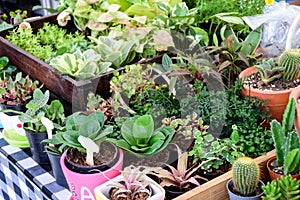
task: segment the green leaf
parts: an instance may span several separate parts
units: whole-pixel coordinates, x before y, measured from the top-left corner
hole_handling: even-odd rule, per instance
[[[135,120],[131,118],[128,119],[122,124],[121,129],[121,134],[122,136],[130,145],[135,146],[137,145],[137,141],[135,139],[132,134],[133,129],[133,125]]]
[[[99,124],[96,120],[89,120],[87,121],[79,127],[79,129],[78,134],[84,136],[88,138],[93,139],[97,136],[99,131],[100,131],[101,128]]]
[[[262,26],[260,26],[260,27],[250,32],[249,34],[244,41],[242,46],[241,51],[246,55],[252,55],[257,48],[260,43],[262,35]]]
[[[132,128],[132,135],[135,139],[138,145],[145,144],[147,144],[151,138],[152,135],[154,131],[154,123],[153,119],[151,115],[144,115],[139,117],[138,117],[135,121]]]
[[[162,58],[162,64],[164,68],[168,67],[173,63],[171,58],[166,54],[164,54]]]
[[[215,46],[218,46],[218,39],[216,33],[214,33],[213,36],[213,42]]]
[[[300,151],[299,149],[295,149],[293,150],[289,153],[285,159],[284,166],[283,165],[284,169],[284,174],[286,175],[290,173],[295,171],[299,173],[299,169],[296,168],[299,168],[300,156]]]

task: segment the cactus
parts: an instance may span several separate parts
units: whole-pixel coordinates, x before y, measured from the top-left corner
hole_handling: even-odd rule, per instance
[[[258,165],[252,158],[246,157],[241,157],[234,162],[232,166],[233,178],[232,178],[234,186],[235,189],[242,195],[249,195],[255,192],[258,185],[259,178],[260,174],[260,170]]]
[[[256,66],[255,64],[255,68],[257,68],[261,78],[261,85],[266,84],[266,85],[270,82],[277,78],[279,78],[281,77],[281,73],[284,69],[283,67],[279,66],[278,67],[277,61],[273,58],[268,58],[270,59],[265,59],[261,61]]]
[[[284,174],[286,175],[292,172],[299,172],[300,160],[299,161],[300,155],[300,147],[299,138],[296,131],[293,130],[293,124],[295,113],[296,102],[295,102],[294,98],[291,98],[287,106],[283,116],[282,127],[277,120],[272,120],[271,125],[271,131],[273,140],[275,145],[277,162],[279,167],[284,167]]]
[[[261,187],[263,188],[264,194],[262,197],[263,200],[299,200],[300,198],[300,181],[295,178],[293,179],[291,175],[287,175],[289,176],[282,176],[278,179],[272,182],[268,182],[267,185]]]
[[[279,66],[283,67],[284,69],[282,73],[282,78],[285,80],[292,80],[296,79],[299,75],[300,69],[300,49],[290,49],[285,51],[280,55],[279,60]]]

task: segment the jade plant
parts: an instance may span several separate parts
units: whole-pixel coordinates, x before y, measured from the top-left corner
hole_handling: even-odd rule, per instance
[[[1,104],[12,105],[19,105],[24,104],[31,98],[34,91],[38,86],[39,83],[36,79],[35,81],[29,78],[29,76],[23,77],[21,72],[18,72],[13,78],[12,76],[8,78],[6,77],[2,79],[0,79],[0,87],[1,85],[0,92],[0,102]]]
[[[257,189],[260,176],[260,170],[258,165],[252,158],[246,157],[243,157],[239,158],[233,163],[232,168],[232,173],[233,175],[232,179],[235,190],[244,196],[250,195],[255,193],[256,189]]]
[[[292,200],[296,200],[300,199],[300,180],[298,180],[290,175],[286,175],[288,176],[282,176],[279,178],[271,182],[269,182],[264,186],[262,188],[264,192],[264,194],[262,197],[263,200],[285,200],[287,199]]]
[[[277,163],[279,168],[283,169],[284,175],[287,175],[291,173],[299,173],[300,167],[300,146],[299,137],[293,126],[294,120],[296,103],[294,98],[291,98],[288,103],[288,104],[284,113],[282,124],[281,124],[276,120],[272,120],[270,126],[271,124],[271,131],[273,140],[276,151],[276,155]]]
[[[138,157],[144,157],[148,156],[153,155],[165,149],[171,140],[174,134],[174,129],[168,126],[164,126],[156,130],[154,128],[154,123],[153,119],[151,115],[147,115],[137,116],[128,118],[122,125],[120,130],[121,138],[117,139],[109,139],[119,147],[129,152],[130,152]]]
[[[83,153],[86,153],[86,164],[90,166],[94,165],[93,153],[98,153],[100,150],[100,145],[113,130],[113,127],[108,125],[104,125],[105,117],[103,113],[99,111],[95,111],[87,115],[80,112],[76,112],[66,118],[65,127],[65,131],[61,131],[56,133],[53,138],[45,140],[44,141],[54,145],[59,145],[59,153],[63,151],[65,147],[69,147],[74,148]]]
[[[278,62],[279,66],[283,67],[284,69],[282,73],[282,78],[285,80],[293,80],[299,77],[300,69],[300,50],[298,49],[291,49],[284,51],[279,57]]]

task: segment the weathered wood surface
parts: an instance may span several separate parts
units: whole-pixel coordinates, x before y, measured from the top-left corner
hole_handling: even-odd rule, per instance
[[[194,189],[174,199],[177,200],[228,200],[229,198],[226,188],[226,184],[228,180],[232,177],[232,172],[228,172],[206,183],[201,186]],[[274,150],[270,152],[269,151],[266,155],[256,158],[255,161],[259,164],[261,171],[261,178],[265,183],[269,180],[269,176],[266,164],[269,159],[275,156],[275,150]]]

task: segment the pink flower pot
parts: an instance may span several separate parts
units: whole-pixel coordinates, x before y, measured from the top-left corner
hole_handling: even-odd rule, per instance
[[[119,149],[119,158],[115,165],[109,169],[105,171],[99,173],[87,174],[83,174],[71,171],[71,170],[66,167],[65,162],[66,154],[66,150],[61,157],[60,163],[64,174],[68,184],[69,189],[72,194],[72,199],[75,200],[94,200],[96,199],[94,193],[94,188],[108,181],[108,178],[111,179],[119,175],[121,170],[122,170],[123,160],[123,153],[121,149]]]

